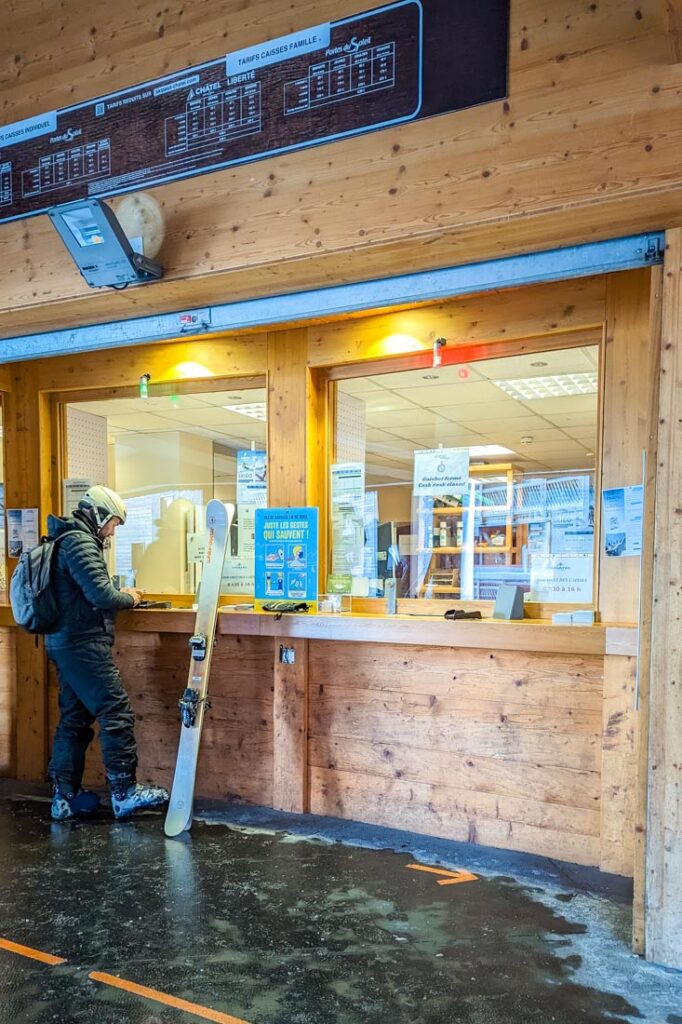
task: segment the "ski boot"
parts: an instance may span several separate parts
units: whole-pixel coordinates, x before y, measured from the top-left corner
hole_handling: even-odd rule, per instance
[[[87,790],[79,789],[75,791],[70,787],[56,781],[53,785],[53,797],[51,807],[51,818],[56,821],[66,821],[82,816],[86,817],[94,813],[99,809],[101,801],[97,793]]]
[[[169,797],[167,792],[164,788],[150,785],[144,785],[126,777],[122,778],[110,778],[112,810],[116,819],[125,819],[138,810],[159,807],[168,801]]]

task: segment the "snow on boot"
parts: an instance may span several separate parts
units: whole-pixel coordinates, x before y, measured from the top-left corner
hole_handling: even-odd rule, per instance
[[[167,802],[169,797],[166,790],[160,787],[132,782],[125,791],[117,790],[112,791],[111,802],[115,819],[123,819],[142,809],[158,807]]]
[[[75,793],[57,785],[53,789],[53,796],[51,808],[51,818],[56,821],[65,821],[81,816],[89,816],[98,810],[101,802],[99,796],[94,792],[80,789]]]

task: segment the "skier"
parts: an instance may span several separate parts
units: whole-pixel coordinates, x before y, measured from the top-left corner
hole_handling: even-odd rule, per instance
[[[116,528],[127,520],[124,501],[105,485],[91,486],[71,516],[63,518],[52,515],[48,517],[48,533],[52,540],[66,534],[56,549],[53,584],[61,615],[59,628],[46,636],[46,649],[58,672],[60,717],[48,771],[53,783],[52,818],[61,821],[96,811],[101,801],[96,793],[81,789],[86,750],[94,735],[91,725],[97,720],[101,749],[115,818],[125,818],[138,809],[159,806],[169,798],[161,787],[142,785],[136,781],[137,754],[134,733],[134,714],[113,656],[115,611],[138,606],[142,592],[134,588],[115,589],[110,579],[103,552]]]

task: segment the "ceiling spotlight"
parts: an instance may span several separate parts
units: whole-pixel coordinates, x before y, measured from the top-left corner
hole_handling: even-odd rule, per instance
[[[535,437],[528,435],[521,437],[521,443],[524,444],[529,444],[533,442]]]
[[[427,374],[423,375],[423,380],[435,380],[439,379],[439,375],[437,374]]]
[[[531,368],[532,367],[536,367],[538,368],[545,367],[549,364],[545,361],[540,361],[542,360],[538,361],[535,361],[530,363]]]

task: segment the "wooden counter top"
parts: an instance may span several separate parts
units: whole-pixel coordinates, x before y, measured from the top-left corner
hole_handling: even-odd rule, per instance
[[[221,610],[218,621],[218,635],[255,635],[272,637],[380,643],[399,645],[482,648],[557,653],[597,655],[609,654],[636,655],[637,628],[626,625],[557,626],[548,621],[527,619],[519,622],[484,620],[451,621],[434,617],[403,615],[390,616],[370,615],[284,615],[278,619],[273,615],[242,611]],[[194,626],[194,613],[188,609],[125,611],[117,619],[119,631],[191,633]]]
[[[568,654],[637,656],[637,627],[629,624],[597,624],[590,626],[555,626],[549,620],[529,619],[508,622],[489,619],[454,621],[428,616],[404,615],[389,616],[365,614],[341,615],[285,615],[278,619],[273,614],[220,610],[218,622],[218,635],[253,635],[275,637],[447,647],[487,648]],[[119,631],[174,633],[191,633],[194,627],[194,613],[188,608],[127,611],[119,614],[116,625]],[[14,626],[10,606],[0,606],[0,626]]]

